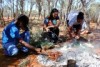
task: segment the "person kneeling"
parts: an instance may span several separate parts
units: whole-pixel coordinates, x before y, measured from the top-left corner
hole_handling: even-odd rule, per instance
[[[21,15],[15,20],[14,20],[7,25],[4,29],[2,33],[2,44],[5,54],[5,55],[9,56],[13,56],[17,55],[19,51],[18,47],[17,47],[19,43],[23,46],[19,49],[25,53],[27,53],[29,49],[34,50],[35,50],[35,48],[29,44],[30,36],[29,30],[27,26],[28,26],[29,20],[29,18],[25,15]],[[18,31],[23,30],[24,32],[20,34],[20,32]]]
[[[43,27],[46,32],[48,32],[48,36],[49,36],[51,40],[55,40],[52,42],[56,43],[58,39],[59,33],[59,28],[60,22],[58,14],[59,11],[55,8],[53,9],[52,10],[49,17],[46,17],[44,21],[44,26]]]
[[[68,18],[71,20],[69,20],[68,25],[68,30],[70,38],[76,37],[74,38],[79,39],[80,38],[80,34],[83,34],[81,35],[89,33],[88,29],[87,28],[86,22],[84,20],[84,13],[82,12],[78,12],[74,14],[73,12],[72,15],[70,13],[69,15],[73,16]]]

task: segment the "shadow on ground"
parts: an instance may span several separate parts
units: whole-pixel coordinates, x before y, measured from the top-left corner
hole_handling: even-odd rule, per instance
[[[11,57],[4,55],[3,49],[1,47],[0,50],[0,67],[17,67],[20,62],[28,56],[33,54],[32,50],[30,53],[26,54],[25,54],[21,52],[17,55],[12,57]]]
[[[3,50],[4,49],[0,49],[0,67],[4,67],[13,66],[17,66],[21,60],[22,59],[26,58],[27,56],[22,54],[18,54],[18,55],[13,57],[5,56]]]

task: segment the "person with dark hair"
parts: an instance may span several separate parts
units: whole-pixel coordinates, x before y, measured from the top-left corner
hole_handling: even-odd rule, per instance
[[[71,12],[73,13],[69,13],[68,17],[68,21],[67,26],[68,24],[68,30],[70,38],[76,37],[74,38],[78,39],[80,38],[80,34],[83,34],[88,33],[88,29],[87,31],[88,28],[84,19],[84,13],[82,12]]]
[[[4,29],[2,33],[2,44],[5,54],[5,55],[10,56],[14,56],[18,54],[19,50],[20,50],[25,53],[27,53],[29,49],[35,50],[35,48],[29,44],[30,37],[29,28],[28,30],[29,18],[25,15],[20,15],[19,17],[8,24]],[[21,46],[20,48],[17,47],[20,42]],[[20,35],[20,30],[24,30],[23,31]]]
[[[55,8],[53,9],[52,10],[50,14],[50,16],[46,17],[44,21],[44,24],[43,29],[47,32],[48,32],[49,35],[52,40],[54,40],[54,42],[57,42],[58,38],[57,38],[59,35],[59,30],[60,20],[58,15],[59,11]],[[56,37],[53,38],[52,35],[52,33],[55,34]]]

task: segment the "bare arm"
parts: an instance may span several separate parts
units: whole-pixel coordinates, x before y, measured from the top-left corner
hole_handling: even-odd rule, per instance
[[[57,20],[57,25],[56,23],[55,27],[59,27],[60,23],[60,20]]]
[[[48,32],[49,30],[49,29],[45,23],[43,26],[43,30]]]
[[[22,40],[19,41],[19,42],[26,47],[32,50],[35,50],[35,47],[32,46],[26,42]]]
[[[60,20],[57,20],[57,24],[55,25],[51,25],[46,28],[58,27],[59,27],[60,23]]]
[[[68,33],[70,37],[70,38],[75,37],[75,35],[73,31],[71,26],[70,26],[68,27],[67,28]]]
[[[43,25],[43,29],[47,31],[49,31],[49,28],[54,28],[59,27],[60,23],[60,20],[57,20],[57,24],[55,25],[52,24],[47,26],[46,24]],[[50,21],[49,21],[49,22],[53,23]]]
[[[68,29],[67,30],[70,32],[72,32],[72,27],[70,26],[66,28]]]
[[[47,26],[46,24],[43,24],[43,30],[48,32],[50,30],[48,29],[54,27],[54,25]]]

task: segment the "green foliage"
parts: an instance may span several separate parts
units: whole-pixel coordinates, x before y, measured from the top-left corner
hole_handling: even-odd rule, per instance
[[[30,44],[38,48],[38,47],[41,48],[49,48],[53,46],[53,43],[50,42],[45,40],[44,39],[41,34],[43,33],[39,30],[37,30],[38,32],[37,33],[33,33],[31,32]]]
[[[41,43],[41,47],[44,48],[48,49],[49,48],[53,46],[54,44],[50,42],[46,41],[42,42]]]
[[[31,37],[30,38],[30,44],[36,47],[40,46],[41,39],[40,38],[42,37],[40,31],[38,33],[34,33],[30,32]]]

